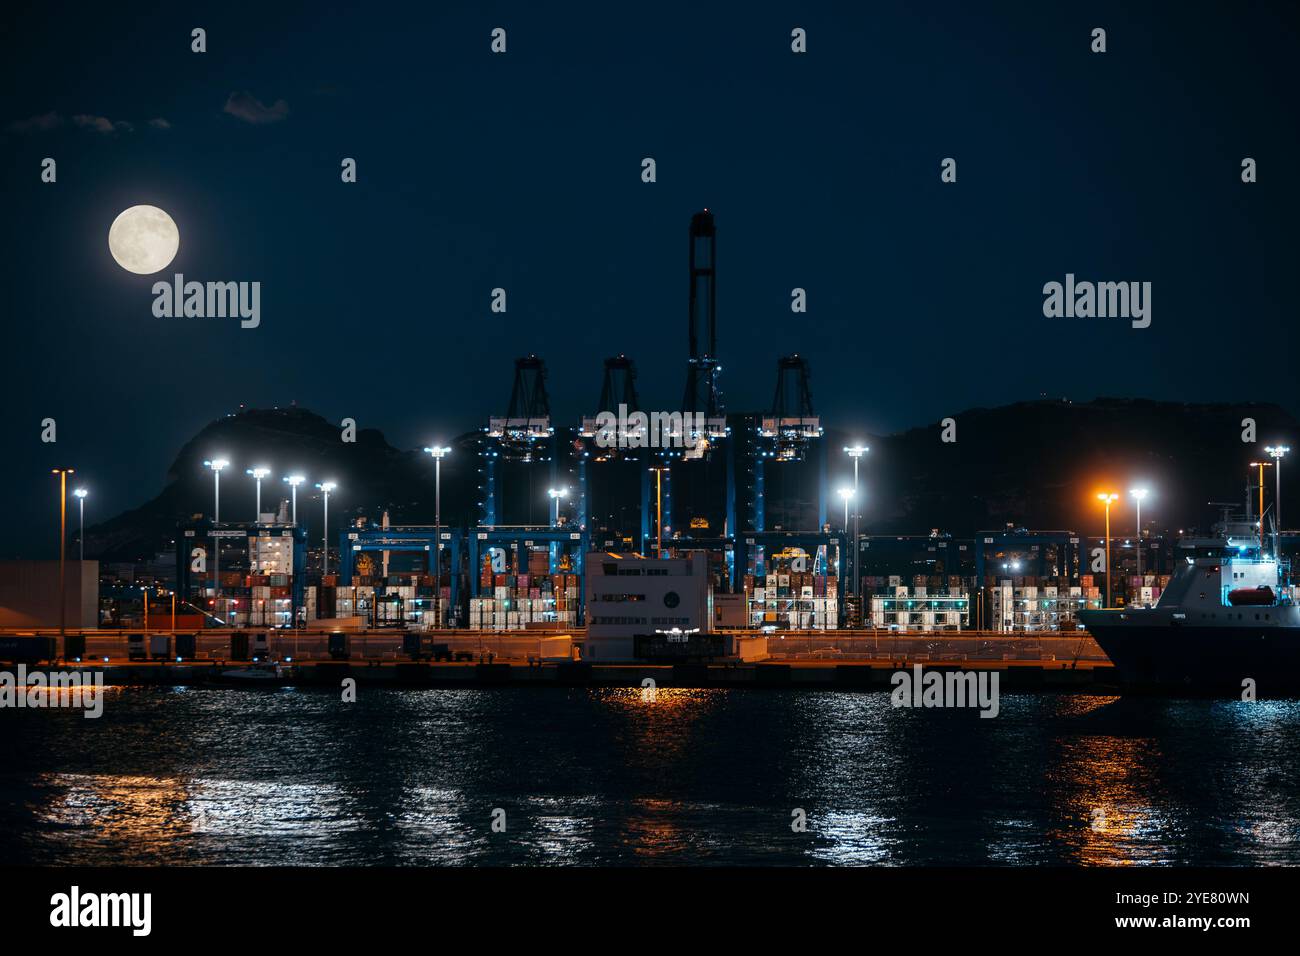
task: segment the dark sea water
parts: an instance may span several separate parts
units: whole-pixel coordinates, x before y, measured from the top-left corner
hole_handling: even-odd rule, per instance
[[[357,704],[317,690],[110,689],[100,720],[64,710],[0,710],[0,859],[7,863],[324,865],[557,864],[1029,865],[1096,864],[1300,865],[1300,703],[1133,699],[1047,694],[1003,694],[999,717],[981,720],[976,711],[893,709],[887,693],[780,690],[660,690],[654,703],[643,702],[639,690],[534,689],[384,690],[362,688]],[[791,832],[794,809],[806,811],[807,833]],[[506,833],[491,832],[493,809],[505,810]]]

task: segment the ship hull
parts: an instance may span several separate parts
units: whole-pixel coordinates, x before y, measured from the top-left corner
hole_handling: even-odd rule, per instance
[[[1121,684],[1130,689],[1156,692],[1242,696],[1247,680],[1253,680],[1256,697],[1295,696],[1300,693],[1300,627],[1171,626],[1167,624],[1101,623],[1095,620],[1087,624],[1088,630],[1113,664]]]

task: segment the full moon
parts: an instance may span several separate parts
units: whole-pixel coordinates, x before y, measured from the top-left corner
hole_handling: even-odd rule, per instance
[[[118,215],[111,225],[108,236],[109,249],[116,262],[125,269],[135,274],[151,274],[165,268],[172,262],[179,248],[179,232],[175,222],[165,211],[151,205],[138,205],[126,209]]]

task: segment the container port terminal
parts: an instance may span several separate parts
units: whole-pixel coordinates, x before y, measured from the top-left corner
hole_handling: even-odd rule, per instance
[[[1161,534],[1138,518],[1132,534],[1113,534],[1107,495],[1104,528],[1037,530],[1012,525],[968,534],[873,534],[866,507],[872,451],[862,443],[833,448],[814,405],[811,366],[800,354],[778,355],[771,404],[758,411],[730,412],[723,398],[718,322],[715,219],[706,209],[689,220],[686,380],[678,410],[644,408],[634,358],[623,352],[604,359],[597,405],[560,421],[551,409],[545,361],[535,353],[515,359],[508,401],[481,428],[427,451],[433,463],[433,523],[393,520],[387,507],[340,512],[336,482],[211,455],[212,508],[177,523],[172,549],[137,563],[83,561],[62,512],[59,562],[0,562],[0,632],[10,644],[56,631],[57,645],[31,651],[44,659],[125,661],[124,666],[200,668],[215,662],[274,659],[307,671],[315,666],[452,668],[448,673],[500,666],[577,671],[626,664],[758,668],[763,661],[806,672],[898,662],[1090,670],[1106,661],[1079,621],[1091,610],[1155,605],[1178,562],[1213,553],[1216,541]],[[1268,513],[1278,555],[1295,551],[1297,537],[1277,530],[1278,500],[1265,509],[1266,467],[1280,469],[1286,448],[1269,449],[1274,464],[1253,463],[1243,519],[1263,536]],[[221,506],[222,483],[247,480],[257,482],[254,521],[234,519]],[[443,512],[443,467],[457,465],[461,506]],[[165,651],[140,650],[140,643],[166,642]],[[73,470],[55,469],[63,488]]]

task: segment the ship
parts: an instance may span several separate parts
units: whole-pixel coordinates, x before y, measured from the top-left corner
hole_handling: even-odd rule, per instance
[[[1114,666],[1120,683],[1125,689],[1162,693],[1251,697],[1295,696],[1300,690],[1300,606],[1296,605],[1289,565],[1274,552],[1269,554],[1259,536],[1259,526],[1248,521],[1230,521],[1225,514],[1214,538],[1181,540],[1177,567],[1155,605],[1082,611],[1079,618]]]

